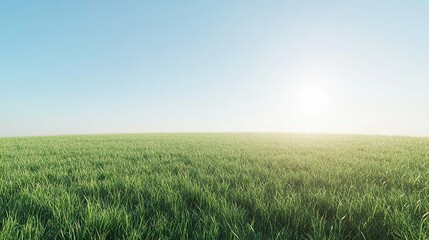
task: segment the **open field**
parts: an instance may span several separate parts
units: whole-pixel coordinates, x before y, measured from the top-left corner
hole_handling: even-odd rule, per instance
[[[0,239],[207,239],[429,239],[429,138],[309,135],[260,134],[136,134],[132,135],[108,135],[8,138],[0,138]]]

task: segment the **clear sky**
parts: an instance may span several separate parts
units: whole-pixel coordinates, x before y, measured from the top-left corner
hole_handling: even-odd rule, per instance
[[[164,132],[253,131],[376,134],[429,136],[429,1],[248,1],[0,1],[0,136],[136,132]]]

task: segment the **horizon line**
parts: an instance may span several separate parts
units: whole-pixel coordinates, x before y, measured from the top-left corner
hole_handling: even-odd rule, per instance
[[[43,134],[37,135],[37,134],[5,136],[0,135],[0,139],[17,138],[26,138],[49,137],[66,137],[89,136],[112,135],[135,135],[158,134],[167,134],[165,135],[174,134],[272,134],[295,135],[300,135],[339,136],[357,136],[365,137],[363,136],[372,137],[393,137],[416,138],[429,138],[429,136],[425,135],[406,135],[394,134],[372,133],[366,133],[340,132],[336,133],[332,132],[309,132],[301,131],[303,132],[283,131],[157,131],[135,132],[127,132],[112,132],[80,133],[51,134]]]

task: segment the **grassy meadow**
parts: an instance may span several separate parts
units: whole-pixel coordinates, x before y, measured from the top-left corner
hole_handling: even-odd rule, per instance
[[[126,135],[106,135],[0,138],[0,239],[411,239],[429,239],[429,138],[274,134],[130,134]]]

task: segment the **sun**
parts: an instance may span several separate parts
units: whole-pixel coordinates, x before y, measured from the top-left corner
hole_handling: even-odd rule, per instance
[[[306,115],[311,116],[319,116],[323,114],[327,111],[330,101],[329,95],[326,89],[322,86],[314,84],[311,84],[306,86],[302,86],[298,91],[296,101],[296,105],[300,112]]]

